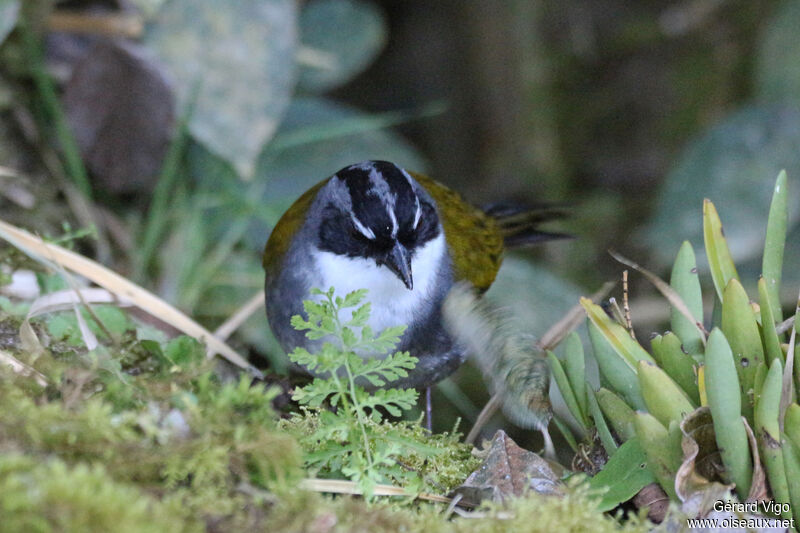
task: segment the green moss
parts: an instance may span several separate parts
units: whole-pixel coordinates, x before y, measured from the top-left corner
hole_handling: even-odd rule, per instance
[[[201,346],[190,338],[153,346],[132,337],[119,352],[107,352],[105,361],[76,352],[52,353],[46,350],[35,362],[36,368],[45,370],[52,384],[45,389],[3,367],[0,371],[0,454],[16,457],[13,469],[5,463],[3,501],[13,505],[15,523],[26,531],[83,531],[84,519],[95,525],[90,531],[112,530],[137,531],[179,531],[196,528],[198,523],[243,523],[242,509],[263,507],[263,500],[241,493],[242,486],[278,489],[301,477],[299,446],[290,434],[276,430],[277,418],[270,404],[276,393],[244,376],[236,382],[223,382],[213,373],[213,363],[206,359]],[[81,492],[61,499],[61,489],[86,477],[90,486],[108,496],[107,513],[115,522],[89,507],[92,501]],[[165,511],[163,516],[198,517],[188,521],[174,517],[162,525],[160,515],[153,510],[150,521],[139,521],[136,515],[155,506],[182,510],[177,514]],[[40,512],[54,500],[61,500],[57,517]],[[132,508],[124,513],[117,513],[116,501],[131,501]],[[33,483],[37,487],[34,495],[26,494]],[[47,488],[36,485],[48,478]]]
[[[574,488],[563,498],[544,496],[532,493],[525,497],[508,501],[507,505],[493,504],[480,508],[469,517],[454,516],[445,518],[442,505],[422,504],[412,507],[401,507],[382,500],[369,506],[362,499],[351,497],[332,497],[306,492],[297,492],[281,498],[270,510],[270,530],[283,532],[320,531],[340,532],[367,531],[372,533],[404,531],[483,533],[512,531],[519,532],[578,532],[591,531],[600,533],[613,532],[648,532],[653,525],[636,516],[629,517],[623,525],[612,517],[596,511],[594,503],[582,489]]]
[[[100,317],[117,338],[113,342],[101,335],[102,346],[89,353],[72,334],[53,336],[52,317],[43,317],[32,325],[45,348],[28,354],[17,336],[21,320],[7,315],[0,320],[4,349],[44,374],[50,383],[46,388],[0,365],[0,528],[4,531],[63,532],[104,531],[303,531],[311,529],[338,531],[449,531],[532,530],[582,528],[602,531],[619,529],[614,520],[592,510],[594,504],[580,495],[563,499],[525,498],[506,507],[486,508],[482,519],[443,516],[446,506],[398,498],[379,498],[369,505],[362,497],[330,497],[297,489],[301,477],[342,475],[334,469],[309,471],[302,469],[303,459],[322,447],[310,436],[318,434],[326,409],[279,420],[272,405],[277,392],[244,376],[231,380],[222,379],[200,343],[184,336],[168,340],[146,328],[136,327],[116,309]],[[388,479],[411,489],[446,495],[480,465],[456,431],[431,436],[419,423],[378,421],[377,414],[365,421],[375,447],[385,442],[404,450],[395,466],[423,482],[410,488],[400,477]]]
[[[203,531],[202,524],[185,509],[173,504],[162,502],[132,484],[114,481],[103,466],[82,464],[71,466],[56,458],[41,462],[20,454],[0,455],[0,513],[3,531],[50,532],[102,532],[113,531],[123,533],[159,531],[167,533]]]

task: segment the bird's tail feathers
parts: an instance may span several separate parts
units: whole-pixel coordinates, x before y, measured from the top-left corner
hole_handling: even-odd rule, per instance
[[[553,412],[549,399],[549,368],[546,360],[531,336],[522,332],[507,311],[494,307],[486,299],[480,298],[466,283],[459,283],[452,288],[443,305],[443,315],[445,326],[456,341],[464,345],[483,373],[490,378],[489,386],[502,400],[503,411],[510,420],[521,427],[538,429],[545,434]],[[545,435],[545,443],[549,443],[549,435]]]
[[[563,233],[543,231],[537,228],[541,224],[567,217],[567,212],[563,207],[551,205],[529,206],[522,206],[511,204],[491,204],[482,208],[485,213],[495,219],[503,237],[506,248],[511,249],[528,247],[545,241],[572,238],[572,236]]]

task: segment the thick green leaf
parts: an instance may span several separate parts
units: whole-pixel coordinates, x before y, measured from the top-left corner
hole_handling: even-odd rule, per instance
[[[759,304],[761,315],[761,330],[763,341],[765,355],[767,364],[771,364],[772,360],[779,359],[783,362],[784,356],[780,344],[780,340],[777,334],[776,327],[776,322],[772,311],[773,307],[766,280],[763,277],[758,280]]]
[[[598,365],[601,376],[615,392],[623,396],[630,406],[638,410],[646,410],[645,404],[640,390],[638,378],[633,368],[612,347],[606,338],[591,321],[588,328],[590,340],[593,348],[593,352]]]
[[[774,499],[779,502],[790,503],[788,484],[785,471],[783,452],[780,439],[779,418],[780,401],[782,389],[782,365],[780,360],[775,360],[771,365],[763,386],[762,393],[755,408],[754,419],[754,427],[762,458]]]
[[[706,253],[712,277],[719,299],[724,302],[723,292],[731,279],[739,279],[725,236],[720,218],[713,203],[707,199],[703,202],[703,230]]]
[[[688,241],[684,241],[677,255],[671,272],[670,285],[679,295],[688,308],[695,320],[702,323],[703,317],[703,306],[702,295],[695,256],[692,246]],[[680,340],[685,350],[690,354],[700,354],[703,350],[703,339],[695,324],[691,322],[679,311],[671,306],[671,327]]]
[[[673,332],[668,332],[662,336],[656,336],[651,341],[651,349],[659,361],[661,367],[682,389],[689,397],[695,405],[700,405],[700,399],[695,370],[697,363],[695,359],[683,351],[680,339]]]
[[[784,250],[786,239],[788,219],[788,202],[787,179],[786,171],[782,170],[779,174],[776,181],[769,213],[762,262],[762,276],[765,281],[771,309],[774,320],[779,323],[782,319],[782,312],[780,302],[780,288],[782,273]]]
[[[583,348],[580,338],[577,333],[573,332],[565,338],[565,358],[564,363],[566,374],[577,401],[579,407],[582,413],[586,414],[588,413],[586,380],[585,375],[585,360]]]
[[[607,425],[594,393],[587,382],[586,387],[589,406],[589,411],[594,422],[598,435],[607,454],[610,456],[614,454],[618,447]]]
[[[372,3],[356,0],[319,0],[305,4],[300,16],[300,31],[302,47],[299,59],[303,66],[298,83],[299,87],[307,91],[318,92],[329,90],[346,82],[360,72],[370,64],[382,49],[387,39],[387,27],[380,10]]]
[[[228,161],[241,176],[253,177],[257,159],[265,143],[275,132],[288,105],[294,84],[297,29],[296,1],[288,0],[241,0],[231,3],[208,0],[171,0],[162,7],[150,25],[144,39],[171,71],[174,79],[181,108],[196,95],[196,103],[189,125],[190,133],[213,152]]]
[[[553,422],[569,446],[572,451],[576,453],[578,452],[578,445],[576,440],[569,428],[567,424],[561,420],[558,416],[554,414],[553,418]]]
[[[675,489],[675,475],[681,463],[682,452],[680,444],[681,440],[681,433],[677,422],[672,422],[669,429],[665,428],[657,419],[648,413],[642,412],[637,412],[635,418],[635,426],[637,437],[646,454],[648,467],[664,490],[672,500],[677,500]]]
[[[748,419],[752,420],[753,389],[755,374],[759,363],[764,361],[764,355],[763,348],[756,318],[747,295],[739,281],[735,279],[731,279],[724,291],[722,310],[721,328],[733,352],[739,377],[742,400],[742,412]]]
[[[646,405],[649,412],[666,427],[673,421],[679,423],[688,414],[694,411],[694,407],[684,391],[661,369],[654,364],[641,360],[638,365],[638,375],[641,392]]]
[[[781,444],[783,449],[785,473],[787,481],[790,500],[791,508],[795,510],[793,514],[796,521],[800,516],[800,449],[795,446],[792,441],[783,431],[781,434]]]
[[[741,415],[741,396],[734,356],[722,331],[716,328],[710,334],[706,348],[705,361],[705,383],[707,400],[714,423],[715,438],[730,479],[736,484],[737,495],[744,500],[749,493],[752,476],[752,466],[749,441]]]
[[[574,394],[566,374],[558,358],[552,352],[548,350],[547,355],[550,367],[551,373],[570,412],[584,432],[588,431],[587,420],[587,414],[581,411]]]
[[[600,472],[589,480],[589,488],[603,493],[598,503],[598,510],[603,511],[608,511],[629,500],[639,492],[642,488],[656,480],[651,471],[647,467],[647,457],[637,438],[631,438],[621,445],[604,466]]]
[[[784,430],[791,440],[796,448],[800,451],[800,405],[795,403],[789,405],[786,412],[784,420]]]
[[[595,396],[602,411],[611,424],[614,430],[622,441],[626,442],[635,437],[634,420],[635,413],[627,403],[613,392],[605,388],[601,388],[595,392]]]
[[[756,405],[761,395],[763,389],[763,385],[769,370],[769,366],[763,362],[757,366],[754,382],[754,405]]]
[[[584,308],[590,321],[605,338],[619,356],[633,369],[635,369],[638,361],[644,360],[653,363],[653,359],[630,334],[627,330],[617,323],[612,320],[608,316],[599,305],[595,304],[588,298],[581,298],[580,303]]]

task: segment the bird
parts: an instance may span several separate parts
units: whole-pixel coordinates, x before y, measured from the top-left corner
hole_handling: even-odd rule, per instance
[[[338,295],[365,288],[372,308],[368,324],[376,333],[390,326],[408,325],[396,349],[408,352],[419,360],[414,369],[389,386],[401,388],[427,388],[451,374],[466,360],[467,348],[450,333],[442,316],[442,303],[455,284],[462,283],[481,295],[493,284],[506,250],[566,236],[537,230],[536,225],[561,215],[549,208],[531,210],[502,204],[481,209],[465,201],[457,192],[422,174],[406,170],[389,161],[369,160],[347,166],[310,188],[296,200],[278,220],[264,248],[265,302],[269,326],[286,353],[300,347],[313,351],[322,341],[312,340],[290,326],[291,316],[303,313],[303,300],[310,299],[310,290],[334,287]],[[358,354],[368,358],[374,354]]]

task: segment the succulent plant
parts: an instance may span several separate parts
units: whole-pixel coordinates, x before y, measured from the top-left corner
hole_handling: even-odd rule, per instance
[[[674,262],[669,285],[637,265],[629,264],[653,281],[671,305],[670,331],[652,337],[649,351],[633,337],[629,327],[610,317],[601,307],[586,299],[580,300],[588,316],[589,340],[600,371],[601,388],[595,390],[586,379],[583,349],[577,335],[567,342],[563,361],[551,353],[549,357],[553,375],[568,408],[581,428],[596,436],[609,457],[607,467],[623,456],[632,465],[644,458],[652,477],[638,477],[640,486],[628,489],[628,497],[654,478],[672,500],[683,500],[688,486],[684,468],[692,468],[693,484],[703,475],[703,482],[721,481],[733,486],[741,501],[768,499],[781,504],[782,518],[791,518],[791,508],[800,519],[800,411],[795,392],[800,379],[794,360],[799,354],[792,319],[784,321],[779,300],[784,245],[787,231],[787,176],[782,171],[777,178],[768,219],[762,267],[756,301],[751,301],[742,284],[727,245],[719,215],[710,199],[703,202],[703,231],[706,256],[715,291],[713,316],[704,325],[702,293],[694,251],[689,241],[683,243]],[[704,465],[687,451],[687,441],[696,438],[701,447],[716,449],[699,452],[706,457],[718,453]],[[624,500],[619,496],[604,503],[609,508]],[[695,429],[704,424],[705,439],[699,437]],[[622,453],[622,446],[642,450]],[[706,465],[716,463],[716,471]]]

